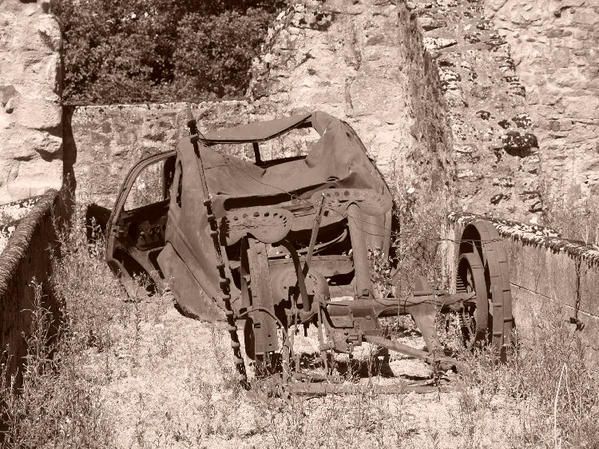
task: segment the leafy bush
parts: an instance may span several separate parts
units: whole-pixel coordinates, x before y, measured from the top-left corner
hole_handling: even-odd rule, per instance
[[[238,93],[247,87],[251,58],[261,43],[269,21],[269,14],[257,9],[251,9],[245,16],[235,11],[226,11],[203,24],[201,15],[196,13],[187,15],[179,24],[179,45],[174,54],[175,66],[175,78],[180,89],[192,92],[206,92],[221,97]],[[203,25],[198,27],[198,22]]]
[[[69,103],[110,103],[188,100],[241,95],[249,82],[248,73],[252,58],[256,55],[273,15],[284,4],[284,0],[155,0],[151,2],[144,0],[133,0],[126,2],[115,0],[59,0],[52,9],[59,19],[64,37],[64,100]]]

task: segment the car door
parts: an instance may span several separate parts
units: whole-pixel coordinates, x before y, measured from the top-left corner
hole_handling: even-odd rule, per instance
[[[164,279],[156,259],[165,244],[165,230],[169,206],[170,186],[172,182],[175,164],[176,152],[173,150],[148,157],[140,161],[130,170],[123,183],[108,222],[106,237],[106,261],[120,279],[130,295],[135,295],[137,291],[137,283],[132,280],[137,277],[145,277],[157,285]]]

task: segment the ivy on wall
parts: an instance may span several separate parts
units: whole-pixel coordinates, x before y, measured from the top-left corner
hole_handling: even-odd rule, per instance
[[[59,0],[53,4],[53,12],[60,22],[64,37],[63,50],[64,77],[63,97],[66,104],[97,104],[192,100],[232,97],[242,95],[249,82],[249,71],[252,59],[257,53],[272,19],[285,4],[285,0],[127,0]]]

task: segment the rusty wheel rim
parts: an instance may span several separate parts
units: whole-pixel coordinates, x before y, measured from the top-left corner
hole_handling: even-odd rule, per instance
[[[460,256],[458,266],[456,283],[458,293],[475,293],[475,304],[466,304],[462,318],[474,324],[472,325],[465,325],[462,331],[466,333],[464,340],[469,346],[476,342],[483,342],[488,340],[490,336],[489,329],[489,306],[488,287],[485,280],[485,272],[482,261],[477,253],[465,253]]]
[[[460,245],[459,261],[465,258],[471,259],[472,263],[477,264],[476,257],[482,264],[485,281],[488,309],[486,326],[488,338],[492,344],[500,353],[503,359],[507,347],[511,344],[511,338],[513,325],[512,304],[509,276],[509,270],[507,256],[503,241],[492,224],[482,220],[476,220],[464,229]],[[484,305],[477,299],[477,304],[480,308],[480,319],[482,320]],[[481,330],[485,324],[483,319],[480,323]]]

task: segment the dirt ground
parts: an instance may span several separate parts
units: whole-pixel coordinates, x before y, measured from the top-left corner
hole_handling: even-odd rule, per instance
[[[110,332],[112,343],[107,350],[90,349],[86,373],[100,388],[100,402],[113,430],[115,446],[124,448],[195,447],[216,448],[293,447],[429,447],[436,448],[487,447],[492,448],[511,447],[510,438],[518,423],[519,407],[499,393],[489,395],[484,392],[468,391],[456,377],[449,384],[450,392],[437,391],[425,394],[372,395],[367,388],[368,382],[386,383],[424,378],[430,374],[430,368],[422,362],[405,357],[393,357],[389,365],[396,378],[375,377],[363,379],[355,388],[363,390],[360,394],[317,397],[296,396],[285,399],[270,397],[263,392],[241,390],[235,377],[228,337],[221,327],[184,317],[177,312],[169,299],[163,297],[137,303],[122,302],[113,318]],[[307,350],[314,347],[312,339],[297,343]],[[417,337],[412,337],[414,343],[424,345]],[[489,401],[483,408],[477,401]]]
[[[441,387],[424,394],[375,395],[369,385],[420,382],[431,377],[431,368],[418,360],[398,355],[392,356],[386,368],[358,380],[345,378],[345,385],[356,387],[357,394],[319,397],[267,394],[268,389],[258,381],[250,392],[241,388],[234,367],[229,337],[223,327],[181,316],[168,292],[131,300],[104,262],[101,245],[88,247],[85,235],[77,233],[68,241],[54,276],[64,299],[65,335],[50,370],[39,375],[36,370],[28,370],[23,394],[7,410],[19,419],[8,437],[27,443],[17,447],[214,448],[467,448],[580,448],[599,449],[599,370],[589,360],[584,344],[562,315],[536,322],[529,343],[519,345],[503,364],[489,351],[459,351],[465,369],[457,374],[442,376]],[[410,318],[395,330],[404,328],[402,339],[416,347],[425,346],[421,336],[410,328]],[[314,354],[317,349],[317,339],[309,333],[308,338],[295,337],[295,349]],[[459,340],[455,326],[439,326],[441,343],[449,345]],[[357,349],[355,359],[367,365],[373,349],[365,345]],[[348,356],[342,355],[337,360],[342,368]],[[246,360],[251,379],[254,368]]]

